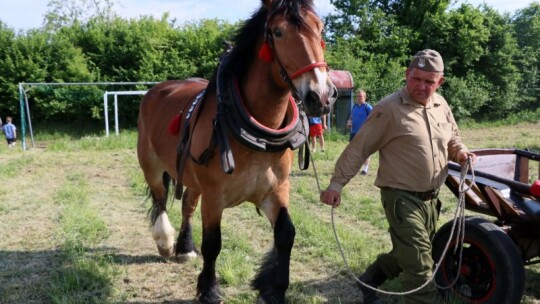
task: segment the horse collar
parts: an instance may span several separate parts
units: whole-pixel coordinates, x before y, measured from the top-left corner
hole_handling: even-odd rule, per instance
[[[271,152],[282,151],[288,148],[293,149],[299,148],[307,139],[309,126],[306,114],[297,106],[293,98],[290,99],[293,115],[292,120],[283,128],[277,130],[266,127],[255,120],[244,106],[239,89],[237,80],[225,80],[230,79],[221,73],[222,70],[220,66],[217,75],[217,89],[218,111],[217,120],[226,131],[234,136],[234,138],[244,145],[254,150],[264,152]],[[226,57],[220,65],[226,64]]]

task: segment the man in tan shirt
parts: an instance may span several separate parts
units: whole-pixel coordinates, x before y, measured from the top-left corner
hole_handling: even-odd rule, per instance
[[[431,277],[434,263],[431,257],[431,239],[435,232],[439,209],[437,197],[440,188],[446,179],[448,171],[447,166],[449,160],[462,163],[469,157],[475,159],[475,155],[469,152],[461,140],[455,120],[445,99],[435,92],[444,82],[444,65],[440,54],[433,50],[422,50],[414,56],[406,72],[406,83],[405,87],[381,100],[375,107],[357,136],[353,139],[341,154],[335,166],[335,170],[327,189],[321,193],[320,198],[323,203],[334,206],[340,206],[342,188],[354,177],[366,159],[375,152],[379,151],[379,167],[375,183],[381,190],[381,199],[389,225],[393,248],[389,253],[380,254],[360,277],[361,281],[376,288],[387,279],[399,277],[405,290],[417,289]],[[434,284],[429,284],[424,288],[412,294],[404,296],[405,303],[438,303],[438,294]],[[360,286],[364,296],[364,303],[380,303],[376,292],[364,286]]]

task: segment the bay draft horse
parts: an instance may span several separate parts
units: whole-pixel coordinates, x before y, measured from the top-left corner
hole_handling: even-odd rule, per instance
[[[165,257],[197,254],[192,238],[192,218],[201,197],[203,269],[198,277],[197,289],[200,303],[221,303],[222,298],[215,271],[216,261],[221,249],[220,223],[224,209],[249,201],[269,219],[274,231],[274,242],[251,285],[258,293],[258,303],[284,303],[289,281],[289,262],[295,235],[295,228],[289,215],[289,178],[294,156],[292,150],[299,147],[301,151],[308,134],[306,115],[319,116],[328,113],[337,96],[337,91],[330,79],[324,58],[323,23],[314,11],[312,0],[262,0],[261,7],[236,31],[231,48],[224,53],[210,81],[198,78],[192,78],[180,81],[168,81],[158,84],[147,92],[140,106],[137,150],[139,162],[150,190],[153,204],[149,214],[152,226],[152,232],[160,254]],[[170,181],[176,186],[175,198],[182,198],[182,221],[176,247],[174,243],[175,231],[168,220],[166,206]]]

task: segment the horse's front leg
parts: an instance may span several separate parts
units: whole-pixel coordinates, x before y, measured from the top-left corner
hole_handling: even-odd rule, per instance
[[[274,212],[273,217],[269,216],[270,220],[275,219],[274,226],[274,247],[267,255],[261,266],[257,275],[252,283],[252,287],[259,291],[259,298],[257,303],[285,303],[285,293],[289,285],[289,271],[291,251],[294,243],[295,233],[295,228],[289,215],[287,207],[281,206],[276,206],[277,212]]]
[[[198,277],[197,289],[200,303],[207,304],[214,304],[221,303],[222,299],[218,281],[216,275],[216,261],[221,249],[221,231],[220,224],[223,210],[218,205],[217,207],[218,201],[206,201],[203,194],[203,198],[201,208],[203,228],[203,237],[201,247],[201,251],[203,258],[203,268]]]
[[[196,257],[197,253],[194,245],[192,231],[192,219],[197,206],[200,193],[190,188],[186,188],[185,192],[183,193],[182,200],[182,221],[181,226],[176,245],[176,255],[179,260],[184,260]]]

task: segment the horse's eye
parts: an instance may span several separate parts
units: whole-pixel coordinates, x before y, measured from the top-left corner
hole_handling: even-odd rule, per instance
[[[280,29],[278,28],[274,28],[272,31],[274,37],[278,38],[282,37],[282,33]]]

